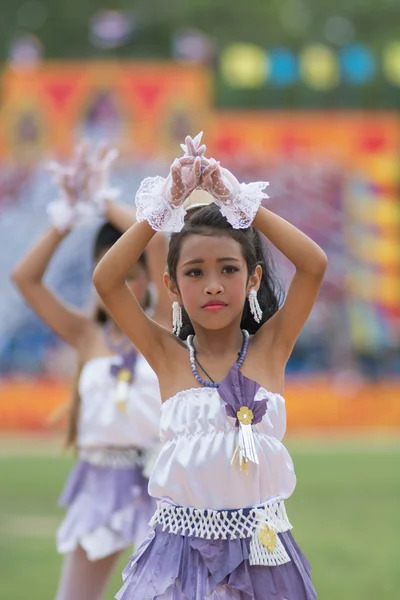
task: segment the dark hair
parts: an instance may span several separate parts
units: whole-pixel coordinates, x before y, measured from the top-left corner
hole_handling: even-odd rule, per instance
[[[183,241],[189,236],[195,234],[207,236],[221,236],[230,237],[240,244],[247,266],[249,275],[253,274],[257,265],[262,266],[262,277],[258,294],[258,300],[263,314],[261,323],[257,323],[251,315],[248,298],[246,299],[241,322],[241,328],[246,329],[249,333],[253,334],[269,319],[277,312],[281,304],[282,288],[273,272],[273,263],[272,258],[258,231],[253,226],[246,229],[234,229],[220,212],[219,208],[215,203],[190,209],[187,213],[183,229],[178,233],[172,233],[170,241],[167,262],[169,275],[176,284],[176,270]],[[184,340],[195,331],[185,310],[183,310],[183,326],[179,337]]]
[[[110,249],[122,236],[123,232],[115,227],[109,222],[105,222],[98,230],[95,237],[93,245],[93,260],[97,261],[102,253]],[[144,251],[139,258],[138,261],[147,271],[148,268],[146,255]]]
[[[122,236],[123,232],[115,227],[109,222],[105,222],[98,230],[95,236],[93,247],[93,260],[96,262],[104,252],[109,250]],[[105,324],[108,319],[107,313],[103,309],[98,308],[95,315],[96,321],[101,324]],[[148,266],[146,254],[142,253],[137,262],[143,267],[148,275]],[[146,309],[150,304],[150,292],[146,301]]]

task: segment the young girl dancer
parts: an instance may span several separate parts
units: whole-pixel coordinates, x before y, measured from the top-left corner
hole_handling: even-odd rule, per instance
[[[91,160],[85,149],[78,151],[71,169],[56,168],[61,189],[61,199],[50,206],[49,213],[53,224],[36,245],[15,269],[13,277],[20,291],[28,303],[50,328],[77,351],[80,369],[69,431],[69,443],[77,442],[79,459],[71,474],[61,497],[61,503],[67,507],[67,515],[57,534],[58,551],[66,554],[57,600],[96,600],[102,597],[109,577],[121,550],[142,541],[146,536],[155,505],[147,492],[148,481],[143,472],[146,459],[159,441],[159,422],[161,402],[157,377],[143,357],[137,353],[98,299],[94,316],[89,316],[68,306],[45,285],[43,279],[51,259],[64,238],[83,216],[87,219],[101,212],[108,221],[98,231],[94,245],[95,264],[134,221],[132,211],[107,199],[115,194],[106,185],[106,175],[111,155],[105,151]],[[127,274],[127,284],[145,311],[150,311],[150,279],[159,287],[158,298],[152,317],[157,321],[167,323],[170,317],[170,302],[162,281],[166,255],[165,241],[162,234]]]
[[[136,196],[138,221],[101,260],[94,272],[95,287],[115,319],[157,372],[163,403],[160,433],[164,444],[149,481],[149,493],[159,500],[148,537],[124,571],[124,585],[116,597],[121,600],[267,600],[310,600],[316,598],[307,561],[292,537],[284,503],[296,487],[292,461],[281,441],[285,433],[284,370],[292,348],[315,302],[328,263],[324,252],[298,229],[261,206],[265,183],[239,184],[235,177],[213,160],[206,161],[198,144],[187,138],[184,157],[175,161],[166,180],[158,178],[144,180]],[[170,241],[166,282],[173,302],[174,329],[179,338],[148,318],[123,281],[158,229],[175,230]],[[259,231],[297,267],[284,303],[279,309],[271,273],[264,259]],[[212,195],[215,203],[185,211],[183,201],[198,184]]]

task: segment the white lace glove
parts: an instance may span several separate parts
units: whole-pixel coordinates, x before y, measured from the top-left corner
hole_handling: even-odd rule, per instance
[[[137,212],[136,217],[138,221],[147,221],[155,231],[163,231],[176,232],[182,229],[186,212],[184,205],[185,200],[200,183],[201,167],[201,156],[183,156],[172,163],[169,175],[165,179],[159,176],[143,179],[135,198]]]
[[[221,212],[234,229],[247,229],[252,223],[263,200],[269,197],[262,191],[270,184],[267,182],[239,183],[235,176],[227,169],[220,167],[219,163],[211,158],[201,174],[201,187],[211,195],[213,196],[215,202],[220,208]]]
[[[117,149],[111,148],[106,144],[101,144],[96,149],[90,162],[90,172],[88,184],[87,195],[96,205],[100,214],[104,214],[106,201],[114,201],[120,196],[120,189],[111,187],[109,182],[110,170],[112,165],[118,157],[119,153]]]
[[[49,169],[53,172],[55,181],[59,188],[59,197],[48,205],[47,210],[51,223],[62,233],[71,228],[103,214],[106,200],[114,200],[119,194],[119,190],[109,187],[108,179],[111,164],[116,158],[118,154],[116,150],[110,149],[104,145],[98,147],[91,157],[87,144],[83,143],[77,147],[71,165],[67,166],[54,162],[49,165]]]
[[[191,136],[187,136],[185,139],[185,144],[179,144],[184,152],[184,157],[194,157],[199,156],[203,159],[206,149],[206,145],[201,143],[203,132],[201,131],[195,138],[191,138]]]

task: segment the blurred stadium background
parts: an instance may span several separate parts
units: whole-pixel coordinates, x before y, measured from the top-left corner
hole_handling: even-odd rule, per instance
[[[51,158],[67,159],[79,139],[111,140],[122,152],[114,177],[121,186],[123,201],[132,203],[141,178],[149,174],[165,174],[185,135],[202,131],[210,152],[244,180],[265,179],[270,181],[268,206],[303,229],[327,251],[330,266],[319,301],[296,347],[288,369],[288,442],[297,467],[299,485],[289,506],[296,535],[313,565],[316,586],[321,600],[395,600],[400,598],[400,576],[398,571],[400,382],[400,68],[399,3],[395,0],[325,0],[279,0],[233,3],[226,0],[180,1],[112,1],[9,0],[2,3],[0,25],[0,288],[0,578],[3,598],[41,600],[54,597],[60,562],[54,548],[54,532],[61,515],[55,502],[73,458],[61,454],[61,432],[49,428],[48,416],[69,397],[69,380],[75,369],[74,356],[27,308],[9,282],[9,271],[46,226],[45,206],[56,192],[44,165]],[[79,229],[68,237],[51,266],[48,281],[69,302],[91,308],[91,230]],[[291,267],[277,258],[287,281]],[[119,572],[111,585],[109,598],[119,585]]]

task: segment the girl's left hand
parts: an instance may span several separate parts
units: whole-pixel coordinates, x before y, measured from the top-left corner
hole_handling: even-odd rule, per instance
[[[105,200],[113,200],[119,195],[119,190],[110,188],[109,183],[109,172],[112,164],[118,156],[118,150],[109,148],[108,144],[100,144],[91,155],[88,144],[84,142],[76,148],[71,165],[67,166],[54,162],[49,165],[49,169],[54,173],[54,177],[65,201],[72,207],[78,204],[86,205],[88,209],[91,205],[93,213],[103,214]]]
[[[200,182],[201,187],[211,195],[212,195],[218,204],[231,204],[238,194],[239,192],[240,184],[234,175],[227,169],[221,168],[219,163],[213,159],[210,159],[204,169],[201,175]]]

